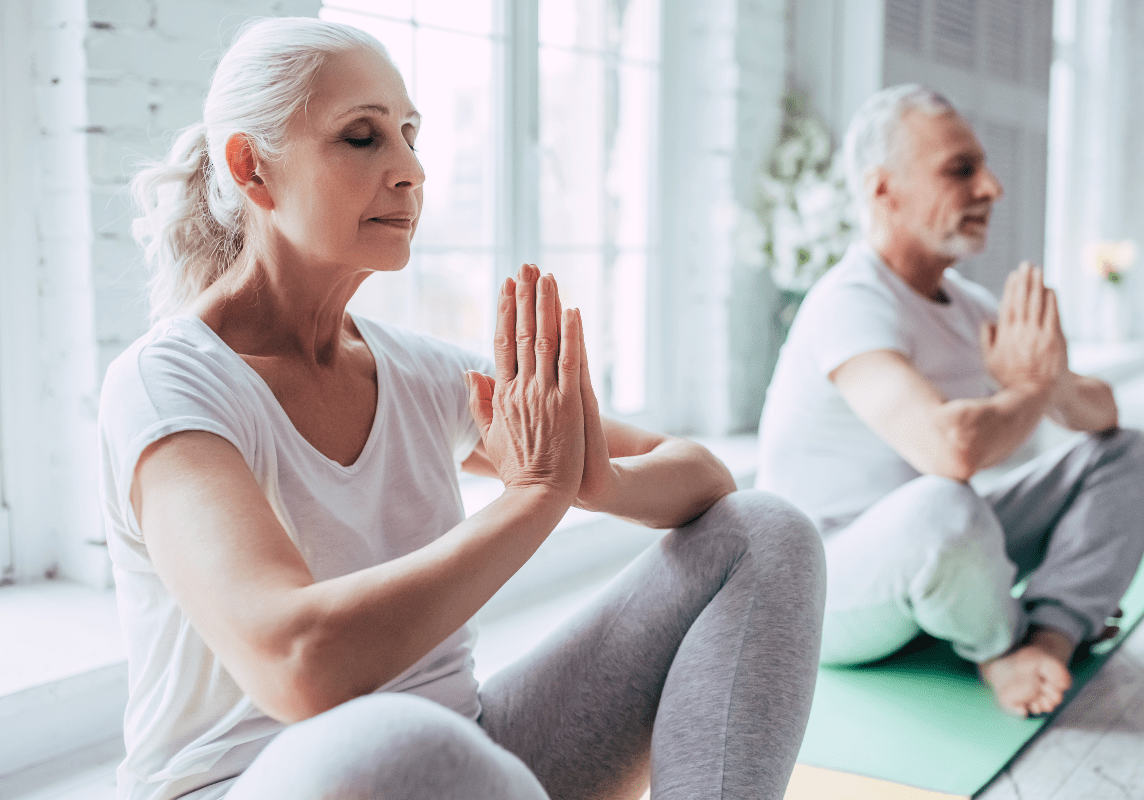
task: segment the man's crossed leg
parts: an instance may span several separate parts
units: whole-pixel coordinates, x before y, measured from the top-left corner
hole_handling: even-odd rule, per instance
[[[1012,471],[982,497],[967,484],[936,476],[918,477],[882,499],[845,528],[825,533],[828,585],[822,654],[825,663],[864,663],[893,653],[922,631],[951,642],[959,655],[977,663],[1004,708],[1023,714],[1047,712],[1056,706],[1072,681],[1066,666],[1078,644],[1098,638],[1140,565],[1144,547],[1144,434],[1124,429],[1105,434],[1087,434]],[[1014,582],[1028,578],[1021,598],[1011,596]]]

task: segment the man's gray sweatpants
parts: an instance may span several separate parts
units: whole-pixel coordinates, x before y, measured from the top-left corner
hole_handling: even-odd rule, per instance
[[[723,498],[693,523],[672,531],[633,562],[590,605],[529,654],[492,677],[479,691],[483,712],[477,723],[428,700],[403,694],[367,694],[280,732],[241,775],[203,791],[202,796],[235,800],[286,798],[293,800],[552,800],[637,798],[650,775],[655,800],[782,799],[808,719],[816,674],[825,579],[820,538],[808,519],[787,502],[764,492],[742,491]]]
[[[826,663],[863,663],[892,654],[922,631],[951,642],[960,656],[979,663],[1004,653],[1022,638],[1030,624],[1053,627],[1077,643],[1097,637],[1136,573],[1144,553],[1144,434],[1121,428],[1109,434],[1088,434],[1015,469],[982,496],[968,485],[937,476],[921,476],[888,495],[844,528],[824,533],[828,579],[821,659]],[[1022,597],[1012,597],[1014,583],[1028,578]]]

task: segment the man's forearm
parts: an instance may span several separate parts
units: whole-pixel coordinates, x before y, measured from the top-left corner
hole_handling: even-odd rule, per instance
[[[1111,387],[1103,380],[1068,372],[1063,376],[1053,396],[1049,414],[1054,421],[1070,430],[1090,432],[1096,432],[1114,428],[1118,425],[1118,410]]]
[[[607,500],[594,510],[602,511],[654,528],[668,528],[681,526],[703,513],[722,497],[736,489],[735,483],[727,467],[705,448],[689,440],[670,438],[646,454],[612,459],[616,477],[615,490],[609,493]]]
[[[959,480],[967,480],[978,471],[1002,462],[1016,451],[1031,435],[1047,412],[1051,398],[1051,391],[1034,387],[1008,387],[985,399],[948,401],[940,410],[938,422],[949,444],[950,462],[943,475]]]

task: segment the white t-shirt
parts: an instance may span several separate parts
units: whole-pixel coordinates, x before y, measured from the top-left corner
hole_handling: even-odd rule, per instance
[[[845,525],[883,497],[920,474],[855,414],[827,375],[848,360],[865,352],[883,349],[901,352],[948,400],[985,397],[997,389],[984,363],[979,344],[981,322],[996,320],[997,302],[988,290],[947,268],[940,284],[950,302],[937,303],[912,290],[864,241],[852,244],[842,260],[811,288],[800,308],[781,352],[767,395],[761,421],[756,486],[786,497],[806,512],[824,534]]]
[[[356,463],[345,467],[321,454],[298,433],[264,381],[198,317],[180,316],[160,322],[109,366],[100,401],[101,472],[105,521],[121,620],[128,644],[130,694],[125,719],[126,758],[118,770],[120,800],[166,800],[241,772],[284,726],[254,706],[191,625],[156,574],[128,498],[137,460],[146,446],[176,431],[203,430],[224,437],[239,450],[317,581],[326,580],[394,559],[427,545],[464,519],[456,468],[479,441],[461,372],[472,368],[492,375],[489,360],[431,339],[355,317],[355,323],[376,359],[379,401],[368,440]],[[470,622],[382,689],[420,694],[475,720],[480,711],[471,655],[475,634]]]

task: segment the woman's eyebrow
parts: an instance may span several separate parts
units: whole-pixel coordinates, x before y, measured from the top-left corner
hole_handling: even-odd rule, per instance
[[[392,113],[387,106],[375,104],[361,104],[354,107],[339,115],[336,119],[338,120],[356,113],[367,111],[375,112],[388,117]],[[410,110],[407,114],[408,117],[420,123],[421,115],[416,110]]]

